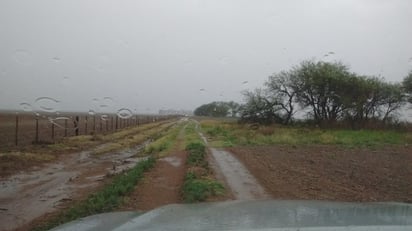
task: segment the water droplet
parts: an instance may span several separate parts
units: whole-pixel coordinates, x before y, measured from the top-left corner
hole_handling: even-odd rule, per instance
[[[25,50],[16,50],[14,53],[13,58],[17,63],[25,66],[29,66],[31,61],[31,57],[29,52]]]
[[[206,89],[203,88],[199,89],[199,91],[206,91],[204,90]]]
[[[332,51],[331,51],[327,53],[330,55],[332,55],[336,53]]]
[[[54,58],[53,56],[53,61],[58,62],[62,61],[61,60],[60,57],[56,56]]]
[[[219,63],[222,65],[227,65],[229,62],[229,58],[227,57],[222,57],[219,59]]]
[[[107,121],[108,119],[108,115],[104,114],[102,115],[101,116],[101,120]]]
[[[62,80],[62,84],[64,85],[68,85],[70,80],[71,79],[67,76],[64,76]]]
[[[123,119],[127,119],[132,117],[133,115],[132,111],[131,110],[126,108],[121,108],[123,109],[119,109],[117,113],[118,116]]]
[[[72,128],[77,128],[78,126],[78,122],[69,117],[65,116],[59,116],[61,117],[52,118],[54,117],[49,117],[48,119],[51,124],[53,124],[58,127],[64,129],[66,129],[65,125],[65,121],[69,122],[67,123],[72,123],[67,127]]]
[[[88,112],[89,115],[95,115],[96,114],[94,110],[90,109]]]
[[[30,112],[28,111],[33,111],[33,108],[31,104],[27,103],[20,103],[20,107],[21,107],[23,111]]]
[[[412,65],[412,57],[410,58],[409,59],[409,64]]]
[[[56,112],[58,107],[59,101],[53,98],[49,97],[40,97],[35,100],[35,105],[41,110],[47,112]]]
[[[247,81],[243,81],[242,84],[247,84],[249,82]]]
[[[104,105],[108,105],[106,106],[108,107],[114,106],[114,100],[110,97],[104,97],[102,100],[102,104]]]

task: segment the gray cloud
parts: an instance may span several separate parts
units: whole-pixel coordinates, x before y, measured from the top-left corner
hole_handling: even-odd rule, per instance
[[[369,75],[382,75],[389,81],[400,81],[412,67],[412,30],[410,26],[412,19],[412,3],[407,0],[373,0],[263,1],[232,0],[228,1],[207,0],[159,1],[104,1],[100,0],[78,1],[62,1],[48,0],[34,1],[2,0],[0,7],[0,109],[19,109],[22,102],[33,103],[37,97],[51,97],[59,100],[60,110],[87,110],[94,107],[93,98],[113,97],[114,103],[110,110],[126,107],[141,113],[154,112],[161,108],[192,109],[201,104],[216,100],[241,100],[240,91],[260,86],[270,73],[286,69],[308,58],[333,61],[340,60],[350,65],[353,71]]]

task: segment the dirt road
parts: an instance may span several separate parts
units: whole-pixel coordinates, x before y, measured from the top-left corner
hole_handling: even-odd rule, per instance
[[[132,167],[143,158],[134,157],[146,144],[146,143],[137,146],[119,151],[97,156],[91,154],[93,150],[65,155],[58,161],[36,170],[15,175],[4,180],[0,181],[0,218],[1,230],[12,230],[23,226],[38,217],[47,213],[52,212],[64,206],[70,201],[83,197],[99,186],[106,177]],[[105,147],[102,144],[98,149]]]
[[[256,179],[240,161],[231,153],[227,151],[214,148],[209,148],[211,155],[212,167],[215,167],[214,172],[222,175],[224,179],[226,186],[229,188],[233,195],[234,199],[241,200],[269,199],[271,197],[266,193],[264,188],[260,185]],[[207,139],[200,131],[199,134],[206,145],[208,144]]]

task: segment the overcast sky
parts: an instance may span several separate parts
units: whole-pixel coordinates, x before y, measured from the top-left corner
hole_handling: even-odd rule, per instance
[[[0,0],[0,109],[50,110],[80,111],[95,110],[118,110],[125,107],[136,113],[157,112],[161,108],[187,109],[191,110],[202,104],[219,100],[242,101],[241,90],[259,87],[271,73],[287,69],[306,59],[312,59],[328,61],[339,60],[350,66],[352,71],[367,75],[380,75],[393,82],[401,81],[412,68],[412,0],[290,0],[286,1],[264,0],[175,0],[120,1],[88,0]],[[329,51],[336,54],[324,57]]]

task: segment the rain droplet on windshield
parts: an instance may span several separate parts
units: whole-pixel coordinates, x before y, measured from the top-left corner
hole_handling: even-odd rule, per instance
[[[68,76],[64,76],[62,80],[63,85],[67,85],[69,83],[70,79]]]
[[[202,88],[198,91],[206,91],[204,90],[206,89]]]
[[[247,84],[249,82],[247,81],[243,81],[242,84]]]
[[[35,100],[35,105],[41,110],[47,112],[56,112],[58,107],[59,101],[53,98],[49,97],[40,97]]]
[[[55,117],[57,118],[48,117],[49,122],[52,124],[53,124],[58,127],[61,128],[65,129],[65,127],[58,122],[67,121],[65,120],[69,121],[73,119],[70,118],[68,117]]]
[[[125,119],[131,118],[133,115],[132,111],[131,110],[126,108],[121,108],[123,109],[119,109],[117,112],[117,114],[120,118]]]
[[[16,50],[13,55],[13,58],[15,62],[21,65],[27,66],[30,65],[30,58],[31,60],[30,53],[28,51],[24,50]]]
[[[101,114],[101,119],[105,121],[107,121],[109,117],[107,116],[109,115],[104,114],[102,116]]]
[[[30,112],[28,111],[33,111],[33,108],[31,104],[27,103],[20,103],[20,107],[21,107],[23,111]]]
[[[90,109],[88,112],[89,115],[95,115],[96,114],[95,111]]]
[[[58,62],[62,61],[61,60],[60,57],[56,56],[54,58],[53,56],[53,61]]]

